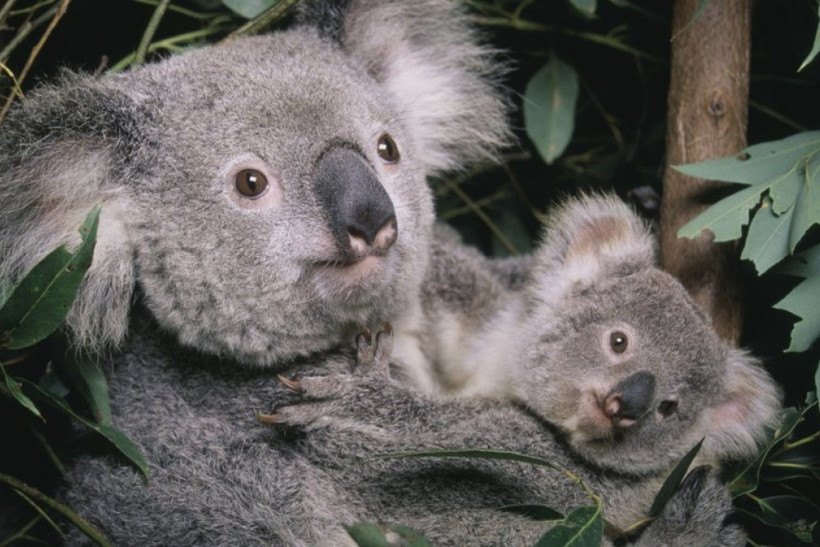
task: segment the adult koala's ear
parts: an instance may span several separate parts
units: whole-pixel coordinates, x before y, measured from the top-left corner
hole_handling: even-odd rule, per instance
[[[0,131],[0,247],[0,278],[17,280],[54,248],[65,243],[72,247],[80,242],[78,229],[84,218],[95,205],[102,204],[97,241],[93,262],[67,318],[67,323],[77,343],[97,350],[120,341],[125,335],[134,282],[134,265],[122,222],[127,205],[123,189],[129,171],[121,158],[128,157],[135,144],[136,122],[134,103],[122,93],[102,88],[97,81],[69,75],[61,84],[39,89],[15,107],[4,122]]]
[[[646,225],[631,209],[614,195],[591,195],[569,200],[554,210],[544,228],[544,239],[536,254],[532,277],[535,283],[538,297],[547,303],[556,301],[573,292],[582,290],[600,279],[623,276],[656,266],[656,242]]]
[[[327,38],[336,41],[353,57],[358,60],[387,91],[401,111],[402,120],[414,137],[418,159],[429,173],[463,168],[469,162],[495,160],[500,148],[512,140],[507,121],[508,104],[499,90],[498,79],[504,66],[493,59],[495,52],[481,43],[457,2],[450,0],[306,0],[301,3],[300,21],[315,27]]]
[[[742,350],[730,348],[727,351],[727,367],[723,375],[722,397],[716,405],[706,410],[702,419],[703,428],[707,435],[700,456],[711,463],[750,458],[756,454],[760,444],[779,423],[782,397],[779,387],[754,357]]]

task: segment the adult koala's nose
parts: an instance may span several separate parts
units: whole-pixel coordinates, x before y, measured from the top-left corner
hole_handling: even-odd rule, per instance
[[[338,249],[342,255],[353,260],[370,255],[381,255],[387,252],[396,240],[398,232],[394,207],[390,198],[367,161],[359,152],[349,148],[337,147],[328,150],[319,159],[315,173],[315,190],[327,218]]]
[[[615,426],[625,428],[632,426],[648,412],[654,398],[656,381],[654,376],[650,373],[645,371],[639,371],[622,380],[611,389],[604,399],[602,406],[604,412],[612,421]]]

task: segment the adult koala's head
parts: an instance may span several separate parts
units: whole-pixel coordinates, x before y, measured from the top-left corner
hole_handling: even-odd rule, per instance
[[[555,214],[546,231],[546,241],[538,253],[529,291],[529,306],[524,335],[529,342],[522,364],[521,398],[535,412],[564,431],[572,448],[586,459],[602,467],[629,473],[649,473],[667,470],[702,438],[706,437],[699,460],[711,464],[751,456],[769,426],[776,425],[781,397],[777,386],[755,359],[721,341],[678,281],[657,267],[653,237],[637,216],[616,197],[589,197],[569,202]]]
[[[74,240],[80,221],[97,202],[103,204],[96,257],[67,322],[80,342],[97,348],[119,342],[126,332],[133,291],[137,286],[154,317],[185,344],[255,365],[267,365],[300,354],[321,350],[336,342],[346,326],[366,321],[377,311],[388,319],[413,299],[423,272],[433,216],[432,198],[424,178],[434,172],[462,168],[467,162],[489,159],[506,140],[505,105],[493,83],[491,53],[478,43],[453,3],[447,0],[401,1],[306,1],[293,29],[208,47],[119,75],[96,79],[74,76],[31,94],[5,121],[0,138],[0,275],[16,278],[56,245]]]

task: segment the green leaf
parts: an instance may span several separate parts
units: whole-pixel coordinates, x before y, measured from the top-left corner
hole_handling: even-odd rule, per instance
[[[749,147],[737,155],[693,164],[673,166],[673,168],[684,174],[697,178],[709,180],[717,180],[747,185],[764,184],[776,179],[795,167],[800,161],[812,156],[820,151],[820,131],[811,131],[796,134],[781,140],[761,143]]]
[[[539,547],[573,546],[578,547],[597,547],[602,544],[603,536],[603,521],[600,506],[588,506],[575,509],[559,524],[550,530],[535,543]]]
[[[754,263],[758,275],[763,274],[789,254],[789,236],[792,217],[794,212],[794,207],[779,216],[773,211],[772,202],[769,197],[764,197],[760,208],[753,217],[742,252],[741,257]]]
[[[790,251],[792,253],[803,236],[814,224],[820,223],[820,177],[820,158],[815,156],[811,161],[807,161],[801,173],[801,183],[800,194],[796,201],[794,219],[791,225],[789,241],[790,245]]]
[[[655,517],[659,515],[669,500],[679,488],[687,473],[689,467],[702,446],[704,439],[701,439],[697,444],[686,453],[671,472],[656,495],[649,512],[649,516]]]
[[[0,279],[0,309],[4,306],[14,289],[14,285],[9,281],[5,279]]]
[[[787,545],[791,546],[806,545],[811,545],[811,528],[814,526],[808,526],[803,529],[799,526],[783,525],[774,525],[769,523],[758,514],[739,508],[735,508],[734,513],[739,517],[740,523],[749,533],[752,539],[758,534],[766,538],[765,544],[770,545]]]
[[[544,521],[560,520],[565,518],[565,515],[545,505],[533,504],[517,504],[503,506],[498,508],[499,511],[507,512],[517,514],[529,518],[533,520]]]
[[[149,473],[147,464],[139,449],[124,433],[109,425],[101,425],[88,420],[74,412],[65,402],[31,382],[23,380],[23,384],[32,394],[36,398],[66,414],[97,433],[107,440],[147,478]]]
[[[760,509],[760,517],[769,524],[778,525],[799,519],[816,520],[820,512],[820,508],[803,496],[791,495],[781,495],[764,498],[753,498],[753,502],[757,504]]]
[[[799,277],[806,278],[814,276],[820,276],[820,245],[818,245],[792,256],[782,267],[778,269],[778,273],[786,275],[793,275]]]
[[[65,371],[72,385],[82,396],[87,402],[96,422],[101,425],[111,425],[111,413],[107,382],[100,366],[97,358],[87,352],[68,350],[60,368]]]
[[[419,532],[409,527],[397,525],[381,525],[377,526],[369,523],[358,523],[351,525],[345,525],[345,529],[359,547],[390,547],[398,545],[409,547],[430,547],[431,543]]]
[[[571,5],[580,13],[587,17],[594,17],[596,12],[597,6],[597,0],[570,0]]]
[[[222,0],[223,4],[235,13],[246,19],[251,19],[262,13],[265,10],[278,3],[280,0]]]
[[[46,505],[63,516],[85,535],[95,543],[102,546],[106,546],[110,545],[106,537],[69,507],[11,476],[0,473],[0,482],[40,503]]]
[[[538,70],[526,86],[524,98],[523,111],[526,131],[542,158],[550,164],[563,153],[570,141],[574,130],[575,107],[579,89],[578,76],[574,68],[553,55],[546,65]]]
[[[734,498],[753,492],[758,486],[760,479],[760,470],[764,463],[768,461],[769,457],[776,448],[783,444],[786,439],[790,437],[797,426],[802,420],[805,414],[817,404],[816,402],[807,406],[801,412],[794,408],[784,408],[781,418],[780,425],[766,446],[762,448],[756,457],[737,472],[729,482],[730,489]]]
[[[55,331],[64,320],[73,302],[82,280],[91,263],[96,237],[100,209],[96,206],[85,220],[80,229],[82,243],[73,253],[61,246],[48,255],[30,271],[16,287],[0,311],[0,329],[3,345],[10,349],[21,349],[35,344]]]
[[[815,36],[813,45],[809,53],[805,59],[801,64],[797,71],[798,72],[802,71],[806,66],[812,62],[812,61],[820,51],[820,21],[818,21],[818,27]],[[818,16],[820,19],[820,4],[818,4]]]
[[[714,234],[714,241],[719,242],[733,240],[740,238],[742,234],[742,227],[749,222],[749,211],[759,203],[762,190],[755,186],[744,189],[717,202],[683,226],[678,232],[679,237],[698,238],[703,230],[708,229]]]
[[[799,284],[785,297],[774,305],[774,308],[784,310],[797,316],[801,319],[794,324],[791,334],[791,341],[789,347],[786,351],[793,352],[806,351],[820,334],[820,276],[807,278]]]
[[[42,420],[44,420],[39,410],[31,399],[23,393],[18,382],[6,372],[5,368],[0,362],[0,370],[4,380],[5,386],[12,397],[17,400],[20,404],[36,416]]]

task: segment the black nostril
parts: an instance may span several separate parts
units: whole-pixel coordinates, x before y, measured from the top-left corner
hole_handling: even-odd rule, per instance
[[[650,372],[641,371],[631,375],[617,384],[607,396],[608,399],[617,397],[619,401],[618,410],[613,416],[622,419],[637,420],[647,413],[653,400],[655,392],[655,378]]]

